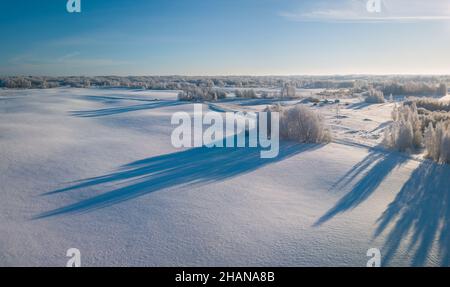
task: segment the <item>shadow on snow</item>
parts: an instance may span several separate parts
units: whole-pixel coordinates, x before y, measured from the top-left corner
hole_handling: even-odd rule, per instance
[[[424,161],[416,168],[378,220],[374,234],[375,238],[386,232],[386,238],[382,250],[383,265],[388,265],[399,251],[401,244],[407,244],[406,248],[411,266],[422,266],[428,263],[444,266],[450,266],[450,165],[440,165],[430,161]],[[350,185],[359,177],[361,177],[343,197],[313,225],[317,227],[339,214],[353,209],[370,197],[393,170],[407,161],[408,157],[396,152],[384,152],[372,151],[369,155],[356,165],[332,186],[332,190],[338,190]],[[438,262],[428,262],[432,248],[436,253]]]
[[[439,259],[440,266],[449,266],[450,262],[450,165],[440,165],[430,162],[424,162],[416,169],[397,195],[393,202],[391,203],[378,220],[378,226],[375,232],[375,237],[386,231],[388,232],[384,246],[382,251],[383,255],[383,263],[388,264],[396,253],[402,242],[408,239],[408,253],[411,258],[411,265],[416,266],[422,266],[427,263],[427,259],[433,245],[436,249]]]
[[[204,147],[191,149],[170,154],[153,157],[128,164],[118,171],[110,174],[86,180],[67,188],[47,193],[46,195],[55,194],[105,184],[113,184],[117,187],[100,195],[60,208],[40,214],[35,219],[49,217],[58,215],[79,213],[109,206],[167,188],[184,186],[205,184],[225,180],[251,172],[270,164],[281,161],[298,154],[321,147],[320,145],[308,144],[301,144],[290,142],[280,142],[279,157],[271,159],[260,159],[260,148],[210,148]]]
[[[333,207],[315,222],[314,226],[319,226],[328,221],[337,215],[355,208],[371,196],[384,180],[396,167],[401,165],[406,162],[409,158],[398,153],[373,150],[361,161],[357,164],[332,186],[332,190],[340,190],[351,184],[358,176],[362,177],[353,185],[351,190],[337,202],[335,206]]]
[[[71,112],[71,116],[84,117],[97,117],[106,116],[125,113],[130,112],[152,109],[168,107],[181,105],[185,104],[184,102],[174,101],[150,101],[152,103],[127,106],[118,107],[101,109],[94,110],[80,111],[75,111]]]

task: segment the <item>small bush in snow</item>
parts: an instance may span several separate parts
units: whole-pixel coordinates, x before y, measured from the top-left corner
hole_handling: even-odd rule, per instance
[[[364,95],[365,97],[365,102],[368,103],[374,104],[375,103],[384,103],[385,101],[383,92],[377,90],[371,89]]]
[[[329,130],[325,128],[323,117],[317,112],[304,105],[298,105],[288,108],[284,108],[279,105],[277,105],[266,109],[266,111],[279,112],[280,114],[280,136],[281,138],[295,141],[303,143],[323,143],[331,141],[331,136]]]

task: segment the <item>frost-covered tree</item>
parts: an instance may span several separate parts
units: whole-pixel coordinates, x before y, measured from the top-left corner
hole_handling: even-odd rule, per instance
[[[434,128],[432,123],[431,122],[425,131],[424,137],[424,141],[425,147],[427,151],[427,156],[435,160],[440,158],[439,157],[439,149],[438,142],[436,134],[436,130]]]
[[[400,151],[408,151],[412,150],[414,146],[413,141],[414,136],[412,127],[410,123],[402,120],[392,124],[389,128],[385,130],[384,140],[384,144],[390,148]]]
[[[398,107],[396,105],[391,115],[394,121],[392,125],[385,130],[384,141],[384,145],[390,148],[401,151],[412,151],[421,147],[423,139],[422,124],[418,114],[417,108],[415,105],[409,106],[405,106]]]
[[[296,87],[294,85],[290,84],[285,84],[282,89],[281,92],[281,97],[290,98],[294,98],[296,95]]]
[[[439,92],[437,92],[439,96],[446,96],[448,92],[448,89],[447,84],[443,83],[442,82],[439,86],[438,91]]]
[[[450,126],[449,122],[438,122],[435,129],[431,123],[430,124],[427,129],[426,128],[424,139],[427,156],[437,162],[444,163],[450,163]]]

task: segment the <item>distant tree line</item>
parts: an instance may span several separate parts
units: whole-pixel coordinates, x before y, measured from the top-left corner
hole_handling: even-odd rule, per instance
[[[224,90],[218,89],[216,89],[212,87],[200,87],[195,85],[191,85],[184,88],[183,89],[178,95],[178,100],[185,101],[217,101],[217,100],[225,98],[227,94]]]
[[[448,88],[446,83],[435,84],[422,82],[409,82],[407,83],[391,83],[383,85],[381,89],[385,95],[390,95],[390,94],[394,95],[417,96],[443,96],[447,95]]]
[[[447,84],[450,80],[450,76],[178,76],[99,76],[91,77],[75,76],[59,77],[37,76],[16,76],[0,77],[0,88],[23,89],[41,89],[61,87],[87,88],[92,87],[167,90],[182,90],[191,95],[196,87],[203,91],[211,94],[211,88],[215,91],[222,89],[233,89],[237,91],[236,96],[250,98],[255,96],[253,89],[267,90],[258,97],[270,97],[277,96],[272,92],[267,92],[277,90],[278,96],[290,98],[295,97],[297,89],[322,89],[330,91],[339,90],[355,94],[369,92],[373,89],[380,91],[386,96],[394,95],[415,96],[442,96],[447,94]]]

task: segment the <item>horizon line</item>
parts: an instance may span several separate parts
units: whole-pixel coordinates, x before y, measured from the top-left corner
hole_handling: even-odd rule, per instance
[[[425,73],[421,74],[413,73],[409,74],[409,73],[352,73],[343,73],[341,74],[338,73],[334,74],[265,74],[261,75],[249,74],[230,74],[226,75],[224,74],[198,75],[176,74],[149,74],[141,75],[137,74],[119,75],[115,74],[93,75],[31,75],[20,74],[14,75],[0,75],[0,77],[50,77],[48,78],[55,77],[53,78],[60,77],[322,77],[345,76],[450,76],[450,73],[446,74]]]

